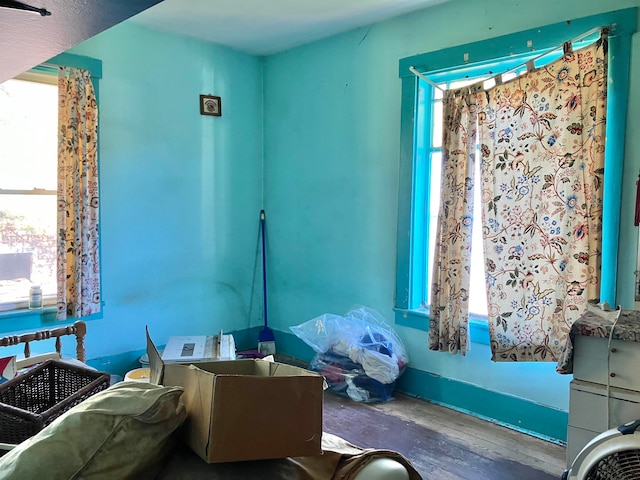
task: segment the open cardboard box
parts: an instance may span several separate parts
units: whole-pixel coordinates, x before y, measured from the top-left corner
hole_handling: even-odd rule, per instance
[[[291,365],[255,359],[207,362],[194,364],[164,363],[147,330],[147,351],[149,358],[152,383],[173,386],[181,386],[185,389],[182,399],[187,411],[187,418],[181,430],[182,440],[206,462],[211,463],[316,455],[321,454],[323,390],[325,383],[321,375]]]

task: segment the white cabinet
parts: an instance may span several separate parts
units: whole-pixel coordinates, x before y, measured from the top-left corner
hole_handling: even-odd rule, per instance
[[[571,464],[577,455],[589,441],[602,432],[640,418],[640,352],[640,343],[634,341],[612,340],[608,361],[607,362],[608,338],[576,335],[574,341],[573,380],[570,385],[569,421],[567,443],[567,465]],[[609,397],[607,397],[607,377],[609,377]]]
[[[589,336],[576,336],[575,341],[573,374],[575,379],[598,384],[606,385],[608,376],[611,386],[636,391],[640,391],[640,344],[636,342],[612,339],[609,357],[609,365],[607,361],[607,350],[608,338],[601,338]]]

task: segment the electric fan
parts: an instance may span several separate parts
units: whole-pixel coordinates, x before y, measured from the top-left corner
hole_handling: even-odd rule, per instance
[[[570,467],[563,473],[562,480],[640,480],[640,431],[637,431],[640,426],[640,419],[600,434],[590,441],[577,456]]]

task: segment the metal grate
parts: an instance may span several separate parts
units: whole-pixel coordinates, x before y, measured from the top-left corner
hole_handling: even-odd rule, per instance
[[[597,464],[587,473],[584,480],[636,480],[640,479],[640,449],[634,449],[617,452],[606,456],[599,460]]]

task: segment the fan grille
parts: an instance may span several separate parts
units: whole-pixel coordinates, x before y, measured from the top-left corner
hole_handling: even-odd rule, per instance
[[[602,458],[598,462],[585,476],[585,480],[636,480],[640,478],[640,449],[632,449],[613,453]]]

